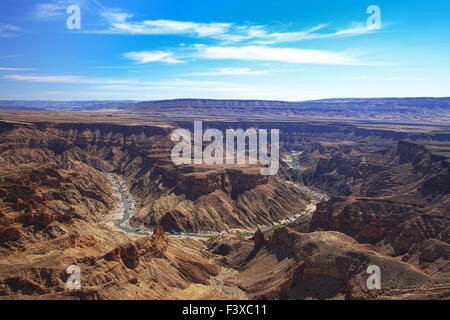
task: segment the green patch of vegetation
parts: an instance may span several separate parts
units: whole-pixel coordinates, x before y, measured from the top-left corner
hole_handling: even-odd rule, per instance
[[[274,230],[278,230],[285,227],[286,225],[287,227],[287,222],[286,224],[276,225],[272,226],[271,229]]]
[[[239,235],[239,236],[244,237],[249,237],[254,235],[251,233],[242,233],[240,234]]]
[[[315,196],[303,190],[301,190],[302,195],[303,194],[311,200],[317,200],[319,199]]]
[[[218,237],[219,236],[213,235],[202,235],[198,237],[200,237],[210,239],[214,239]]]

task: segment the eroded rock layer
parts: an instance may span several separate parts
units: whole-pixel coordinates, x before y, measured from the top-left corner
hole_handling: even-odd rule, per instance
[[[100,124],[8,124],[4,123],[0,141],[0,166],[4,167],[5,188],[0,189],[6,212],[9,205],[24,211],[21,222],[30,224],[39,223],[49,224],[52,220],[77,214],[71,211],[79,209],[85,204],[97,215],[111,210],[110,191],[106,179],[102,174],[112,172],[122,175],[130,187],[130,191],[138,200],[138,214],[133,218],[132,223],[150,226],[162,225],[166,230],[174,232],[217,232],[233,229],[252,229],[260,225],[270,225],[286,218],[305,207],[307,199],[280,179],[261,176],[259,166],[195,166],[175,167],[170,158],[171,143],[169,139],[170,127],[158,126],[131,126]],[[46,209],[52,200],[59,200],[69,207],[60,209],[58,214]],[[3,232],[4,237],[18,237],[17,233],[8,229]],[[84,203],[77,202],[73,192],[84,198]],[[19,184],[34,179],[35,183],[27,186]],[[38,188],[46,189],[44,199]],[[8,221],[9,217],[1,210],[1,215]],[[88,202],[90,198],[97,202],[91,206]],[[70,184],[75,177],[79,177],[80,181]],[[13,180],[19,181],[13,187]],[[88,186],[86,190],[82,189],[83,185]],[[102,203],[105,208],[98,208]]]
[[[181,124],[129,126],[121,124],[93,123],[2,123],[0,130],[0,299],[349,299],[446,299],[450,298],[449,190],[449,147],[442,133],[375,129],[344,124],[280,123],[283,161],[278,177],[263,177],[257,166],[174,166],[170,160],[170,131]],[[153,236],[142,236],[108,229],[103,223],[120,204],[105,173],[114,173],[122,176],[136,202],[137,212],[130,222],[132,226],[144,225],[156,228]],[[69,265],[77,265],[81,271],[81,290],[69,290],[66,285],[69,275],[66,271]],[[381,290],[369,290],[366,282],[369,265],[379,266],[381,271]],[[185,237],[167,236],[166,232],[218,232],[231,230],[242,234]],[[284,227],[287,218],[303,211],[311,199],[318,207]],[[319,189],[331,196],[328,200],[321,201],[296,185]],[[274,127],[273,123],[233,123],[238,127]],[[233,124],[218,122],[208,126],[224,129]],[[405,138],[426,139],[427,141],[397,141]],[[296,156],[296,169],[289,161]],[[431,141],[438,136],[445,141]],[[249,230],[257,230],[252,237]]]

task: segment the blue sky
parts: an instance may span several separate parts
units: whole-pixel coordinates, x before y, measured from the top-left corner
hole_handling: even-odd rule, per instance
[[[325,98],[354,97],[384,97],[449,96],[450,60],[449,22],[450,2],[446,1],[343,1],[328,0],[304,1],[229,0],[225,1],[121,0],[1,0],[0,8],[0,99],[87,100],[150,100],[180,98],[252,99],[270,99],[294,101]],[[65,23],[70,15],[65,10],[71,5],[78,5],[81,11],[81,30],[69,30]],[[380,29],[366,22],[370,15],[366,10],[371,4],[380,7],[381,21]]]

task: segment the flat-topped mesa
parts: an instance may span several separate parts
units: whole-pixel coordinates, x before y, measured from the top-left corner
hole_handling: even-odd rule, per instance
[[[141,176],[140,181],[135,183],[136,189],[131,189],[139,193],[142,189],[141,200],[138,204],[139,210],[131,219],[131,223],[144,224],[149,228],[160,224],[166,230],[173,233],[184,232],[190,233],[205,232],[220,232],[232,229],[246,229],[269,225],[293,215],[304,208],[308,200],[301,192],[277,176],[262,176],[258,165],[222,165],[218,166],[198,165],[175,166],[171,164],[161,165],[156,163],[147,176]],[[152,184],[148,181],[158,182]]]
[[[186,194],[190,198],[195,198],[199,196],[211,193],[219,189],[227,193],[232,195],[233,199],[238,194],[269,182],[269,177],[260,175],[260,170],[258,166],[237,167],[213,166],[215,167],[197,166],[187,166],[178,168],[168,165],[156,165],[154,170],[163,175],[168,182],[175,185],[178,190]]]

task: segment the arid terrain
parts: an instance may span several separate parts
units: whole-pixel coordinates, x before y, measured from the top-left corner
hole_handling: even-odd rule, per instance
[[[450,299],[450,99],[420,99],[347,99],[297,103],[262,101],[177,100],[154,102],[102,102],[51,104],[2,101],[0,111],[0,299]],[[193,129],[193,119],[203,120],[205,127],[223,130],[231,128],[280,129],[280,170],[276,176],[261,176],[259,165],[174,165],[170,157],[173,144],[169,135],[177,128]],[[369,290],[366,283],[369,265],[378,265],[381,271],[381,289]],[[81,271],[81,289],[69,290],[66,286],[69,265],[77,265]]]

